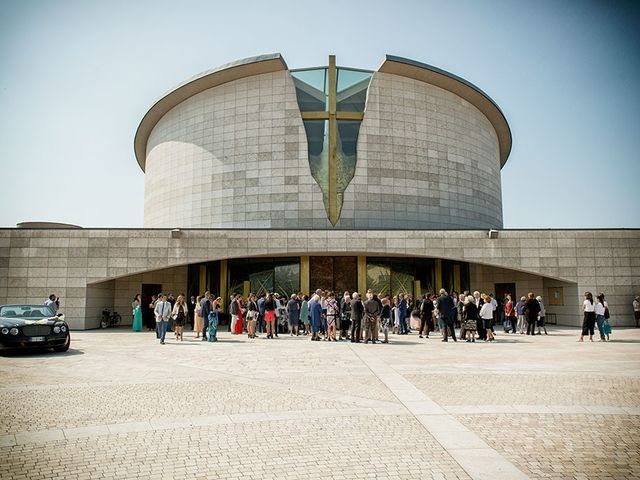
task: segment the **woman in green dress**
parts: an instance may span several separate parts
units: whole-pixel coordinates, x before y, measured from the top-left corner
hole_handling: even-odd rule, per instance
[[[134,299],[132,303],[133,313],[133,321],[132,328],[134,332],[138,332],[142,331],[142,321],[141,300],[139,294],[137,294]]]

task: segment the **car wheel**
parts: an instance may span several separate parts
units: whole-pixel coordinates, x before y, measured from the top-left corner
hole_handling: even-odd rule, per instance
[[[100,323],[100,328],[105,329],[109,326],[109,322],[105,320],[102,320]]]
[[[67,335],[67,340],[64,345],[56,347],[54,347],[54,351],[57,352],[65,352],[69,350],[70,346],[70,335]]]

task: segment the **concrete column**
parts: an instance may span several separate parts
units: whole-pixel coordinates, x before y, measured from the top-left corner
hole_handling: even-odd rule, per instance
[[[199,294],[204,294],[204,292],[208,290],[208,280],[207,269],[205,265],[201,265],[199,268]]]
[[[300,256],[300,290],[303,294],[310,295],[310,256]]]
[[[367,290],[366,281],[367,277],[366,276],[366,256],[358,256],[357,261],[358,290],[361,296],[365,295]]]
[[[227,259],[220,260],[220,296],[222,301],[222,305],[220,307],[222,312],[226,313],[226,309],[228,304],[228,287],[227,289],[228,269],[227,261]]]
[[[435,287],[436,293],[435,291],[436,295],[438,292],[442,287],[442,260],[440,259],[435,259]]]

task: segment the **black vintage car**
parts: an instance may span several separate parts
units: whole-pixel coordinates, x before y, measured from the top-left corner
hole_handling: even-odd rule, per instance
[[[18,349],[51,348],[58,352],[64,352],[68,350],[70,345],[70,339],[69,328],[62,314],[56,314],[46,305],[35,305],[17,304],[0,306],[0,349]]]

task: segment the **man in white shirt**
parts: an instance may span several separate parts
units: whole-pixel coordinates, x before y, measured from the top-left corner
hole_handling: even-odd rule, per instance
[[[168,326],[168,322],[172,311],[171,304],[167,300],[167,295],[161,294],[159,299],[155,306],[154,311],[156,321],[156,325],[159,335],[160,340],[160,344],[165,344],[165,337]]]
[[[57,313],[58,307],[57,299],[55,294],[51,294],[48,299],[44,302],[45,306],[47,306],[54,312],[54,316]]]

